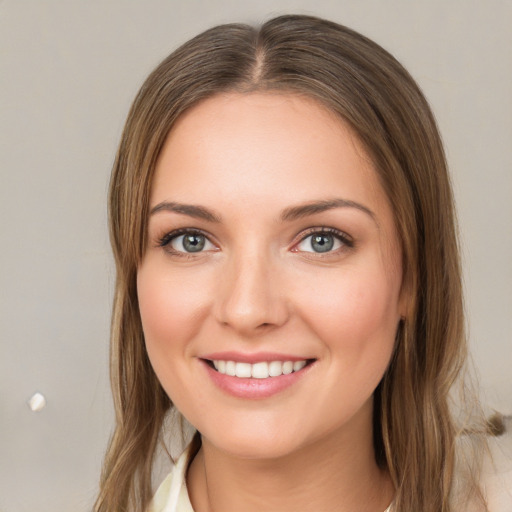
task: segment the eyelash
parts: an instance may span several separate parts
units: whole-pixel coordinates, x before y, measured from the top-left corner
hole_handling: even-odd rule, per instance
[[[294,246],[295,247],[312,235],[331,235],[337,239],[342,243],[342,247],[334,251],[327,251],[324,253],[312,251],[310,252],[321,258],[338,253],[344,249],[350,249],[354,247],[354,242],[350,236],[343,232],[337,229],[329,227],[314,227],[306,230],[301,238]],[[181,228],[167,233],[158,239],[157,246],[163,248],[173,256],[181,257],[189,259],[201,254],[204,251],[199,251],[196,253],[192,253],[177,251],[170,247],[171,242],[176,238],[182,235],[198,235],[203,236],[209,240],[208,235],[200,230],[192,228]]]
[[[354,248],[354,241],[349,235],[337,229],[330,227],[314,227],[306,230],[302,235],[299,241],[295,245],[295,247],[311,236],[314,235],[330,235],[340,241],[343,246],[335,250],[328,251],[324,253],[312,251],[310,252],[317,257],[328,257],[331,255],[337,254],[344,250]],[[303,252],[309,252],[308,250]]]
[[[165,234],[158,240],[157,246],[161,247],[174,256],[186,258],[192,258],[197,255],[193,253],[182,252],[174,250],[170,245],[173,240],[174,239],[182,235],[198,235],[203,236],[208,239],[208,235],[201,231],[196,229],[190,228],[181,228]]]

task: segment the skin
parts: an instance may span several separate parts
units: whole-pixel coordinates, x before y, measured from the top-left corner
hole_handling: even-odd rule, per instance
[[[202,434],[203,446],[192,463],[187,478],[190,497],[196,512],[332,510],[382,512],[392,500],[393,491],[388,474],[376,466],[372,440],[372,396],[388,365],[405,302],[402,292],[401,254],[392,211],[369,158],[347,125],[315,101],[298,95],[270,93],[230,94],[209,98],[185,113],[171,131],[158,161],[151,193],[148,248],[138,271],[138,295],[147,351],[157,376],[176,407]],[[206,354],[223,351],[283,353],[314,361],[293,385],[265,399],[245,399],[230,395],[214,384],[202,360]],[[281,213],[288,208],[320,200],[327,201],[337,198],[353,203],[284,221]],[[180,238],[167,236],[163,247],[160,239],[180,228],[198,229],[206,234],[204,250],[188,254]],[[344,233],[345,242],[335,239],[332,251],[316,253],[310,234],[329,227]],[[214,212],[221,222],[197,218],[162,207],[167,202],[198,205]]]

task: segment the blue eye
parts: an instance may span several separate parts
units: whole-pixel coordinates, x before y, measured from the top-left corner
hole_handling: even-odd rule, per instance
[[[205,250],[210,250],[215,248],[215,247],[204,234],[191,230],[186,230],[180,231],[181,230],[169,233],[162,238],[159,242],[159,245],[163,247],[168,251],[172,253],[179,253],[184,254],[199,253]]]
[[[202,235],[192,234],[186,235],[181,235],[173,239],[170,243],[171,247],[177,251],[194,252],[198,252],[202,251],[205,246],[206,242],[206,238]]]
[[[343,246],[352,247],[353,245],[352,241],[347,238],[343,233],[336,230],[328,229],[330,230],[319,230],[312,233],[303,238],[297,246],[297,250],[305,252],[326,253],[335,251],[343,247]]]

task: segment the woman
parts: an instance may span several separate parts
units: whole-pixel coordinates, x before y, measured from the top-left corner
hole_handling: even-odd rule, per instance
[[[147,79],[131,108],[114,167],[110,193],[111,238],[118,270],[112,327],[112,380],[118,423],[106,457],[97,511],[146,510],[151,496],[151,468],[166,416],[174,405],[199,432],[158,492],[149,511],[353,510],[375,512],[487,510],[474,469],[455,449],[462,430],[476,447],[478,427],[456,422],[448,396],[465,362],[461,281],[452,195],[441,141],[429,106],[412,78],[392,56],[370,40],[334,23],[307,16],[284,16],[266,22],[259,30],[243,25],[218,26],[196,37],[171,54]]]

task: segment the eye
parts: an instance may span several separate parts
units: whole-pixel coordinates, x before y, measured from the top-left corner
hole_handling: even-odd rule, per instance
[[[193,230],[178,230],[167,234],[159,240],[159,245],[169,252],[175,254],[186,254],[199,253],[205,250],[210,250],[215,249],[215,247],[204,234],[199,231]]]
[[[332,228],[324,228],[320,229],[316,229],[302,239],[296,247],[296,250],[306,252],[323,253],[334,252],[345,247],[353,247],[353,243],[348,236],[341,232]]]

